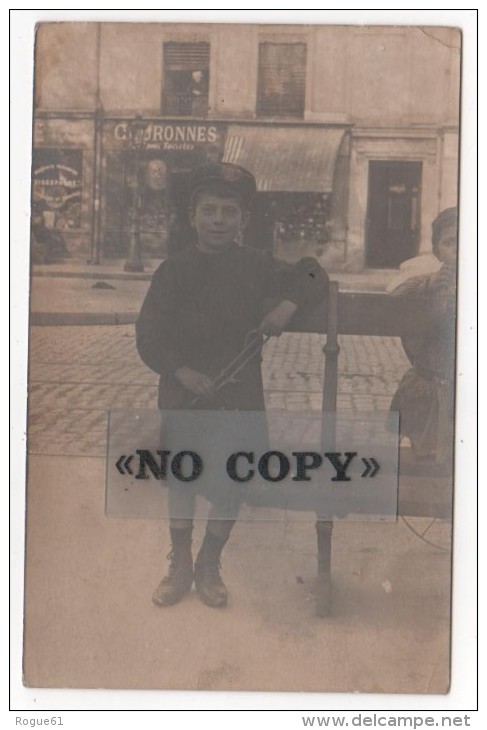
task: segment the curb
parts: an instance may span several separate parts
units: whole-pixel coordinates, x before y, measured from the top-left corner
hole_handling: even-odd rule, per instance
[[[67,326],[98,325],[123,325],[134,324],[138,317],[138,312],[102,313],[104,312],[33,312],[30,316],[30,326],[58,326],[62,325]]]
[[[32,277],[49,278],[67,278],[97,280],[114,280],[137,281],[150,281],[154,271],[141,273],[119,272],[92,272],[82,271],[78,272],[70,271],[36,271],[35,268],[32,272]]]

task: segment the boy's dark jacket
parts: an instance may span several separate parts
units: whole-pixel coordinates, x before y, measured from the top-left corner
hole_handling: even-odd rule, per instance
[[[275,259],[271,253],[234,245],[216,254],[204,253],[192,246],[164,261],[154,274],[136,325],[137,345],[141,358],[151,369],[160,374],[159,408],[181,408],[189,406],[193,396],[181,386],[173,374],[182,365],[214,377],[243,349],[247,332],[257,329],[271,302],[276,306],[281,300],[290,300],[300,308],[316,306],[325,296],[328,280],[327,274],[314,258],[303,258],[295,266]],[[264,408],[260,357],[256,357],[238,376],[238,383],[227,386],[212,399],[197,407],[259,410]]]

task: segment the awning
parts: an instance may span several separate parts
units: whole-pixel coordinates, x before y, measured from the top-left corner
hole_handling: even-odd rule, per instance
[[[224,153],[223,161],[239,164],[250,170],[256,178],[258,191],[277,191],[329,193],[332,189],[335,162],[339,146],[345,132],[342,128],[284,127],[274,127],[234,125],[229,127]]]

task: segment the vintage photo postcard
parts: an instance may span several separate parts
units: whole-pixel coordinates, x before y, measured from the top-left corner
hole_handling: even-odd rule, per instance
[[[43,22],[36,29],[32,172],[28,449],[23,677],[26,687],[400,694],[440,695],[450,688],[456,300],[457,282],[461,33],[457,28],[433,26],[283,25],[75,22]]]

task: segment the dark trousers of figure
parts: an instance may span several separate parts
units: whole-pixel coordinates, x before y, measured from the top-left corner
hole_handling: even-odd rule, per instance
[[[229,383],[210,401],[199,400],[196,404],[191,394],[186,394],[183,409],[207,410],[250,411],[266,413],[260,362],[262,357],[257,353],[239,374],[234,383]],[[217,499],[213,500],[211,495],[206,495],[211,504],[208,516],[207,531],[221,540],[224,545],[228,538],[238,516],[240,506],[245,499],[244,490],[237,488],[224,493],[219,490]],[[192,529],[195,512],[196,491],[184,485],[169,488],[168,499],[170,529]],[[174,382],[168,382],[162,390],[164,397],[160,399],[159,406],[162,410],[161,419],[161,440],[164,432],[165,424],[164,408],[181,409],[179,397],[173,400]],[[261,447],[267,442],[267,433],[262,430]]]
[[[227,497],[211,503],[208,515],[207,530],[215,536],[226,542],[238,516],[239,510],[242,500],[241,490],[235,489],[228,492]],[[168,493],[168,508],[170,528],[192,530],[195,513],[197,495],[196,490],[187,484],[170,486]]]

